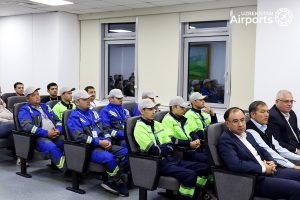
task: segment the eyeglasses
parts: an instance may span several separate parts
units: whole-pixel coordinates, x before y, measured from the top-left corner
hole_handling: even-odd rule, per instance
[[[245,122],[245,118],[243,118],[239,120],[237,119],[235,119],[231,121],[228,120],[228,122],[233,123],[231,124],[238,125],[240,123],[244,124]]]
[[[277,99],[277,100],[282,102],[286,104],[290,103],[292,104],[297,101],[293,100],[285,100]]]

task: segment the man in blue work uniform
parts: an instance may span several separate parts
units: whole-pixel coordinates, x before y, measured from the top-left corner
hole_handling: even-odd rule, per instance
[[[123,97],[124,97],[121,90],[119,89],[112,89],[109,93],[108,100],[109,98],[109,104],[102,109],[99,114],[103,122],[103,127],[108,130],[111,137],[115,140],[116,144],[120,144],[124,147],[126,147],[126,145],[124,137],[124,128],[125,120],[129,117],[129,113],[124,109],[122,105],[123,101]]]
[[[121,178],[121,169],[126,167],[128,161],[126,157],[127,149],[122,147],[111,144],[111,138],[109,133],[103,129],[101,120],[97,112],[90,109],[90,95],[84,90],[80,90],[73,93],[73,100],[76,105],[76,109],[71,113],[67,123],[68,128],[69,128],[72,140],[85,143],[90,144],[93,148],[91,155],[91,162],[102,164],[106,167],[107,172],[109,176],[109,180],[100,184],[103,188],[115,194],[123,196],[129,196],[128,190],[126,186]]]
[[[36,141],[36,150],[45,154],[45,155],[50,154],[52,162],[61,170],[65,172],[66,168],[65,163],[65,157],[63,151],[63,143],[62,126],[61,122],[54,113],[49,106],[43,103],[40,103],[40,96],[38,91],[40,88],[33,87],[29,87],[25,90],[24,94],[26,97],[27,103],[20,108],[18,115],[18,119],[20,123],[21,127],[24,131],[37,136]]]
[[[209,174],[209,171],[206,163],[178,160],[172,156],[173,148],[172,142],[170,138],[168,133],[164,130],[162,124],[154,120],[155,108],[156,104],[150,99],[143,99],[139,106],[141,114],[141,119],[137,121],[134,131],[134,137],[139,146],[141,151],[148,154],[156,156],[162,156],[163,158],[160,164],[159,170],[159,174],[166,176],[170,176],[175,178],[180,181],[180,185],[178,190],[180,199],[198,199],[199,193],[202,189],[206,182],[206,180],[201,176],[205,176]]]

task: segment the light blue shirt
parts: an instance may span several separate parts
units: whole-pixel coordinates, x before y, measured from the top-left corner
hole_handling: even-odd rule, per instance
[[[256,131],[252,129],[248,129],[247,132],[251,133],[252,135],[255,139],[258,144],[266,150],[267,150],[269,154],[273,157],[277,164],[283,167],[289,168],[293,168],[295,165],[287,159],[298,161],[300,161],[300,156],[289,151],[285,148],[281,147],[276,139],[272,136],[272,143],[274,146],[276,150],[277,151],[275,151],[265,143],[265,142],[261,137]],[[262,125],[256,122],[255,120],[251,119],[251,120],[256,126],[258,128],[264,133],[267,128],[267,125]]]

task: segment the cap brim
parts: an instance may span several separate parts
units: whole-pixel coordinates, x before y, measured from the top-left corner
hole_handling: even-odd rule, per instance
[[[190,104],[186,102],[180,105],[180,106],[185,108],[189,108],[190,106]]]

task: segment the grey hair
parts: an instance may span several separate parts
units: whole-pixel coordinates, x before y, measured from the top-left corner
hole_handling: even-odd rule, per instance
[[[277,93],[276,97],[276,101],[277,99],[281,99],[285,94],[288,94],[292,96],[292,93],[290,91],[286,90],[279,90]]]

